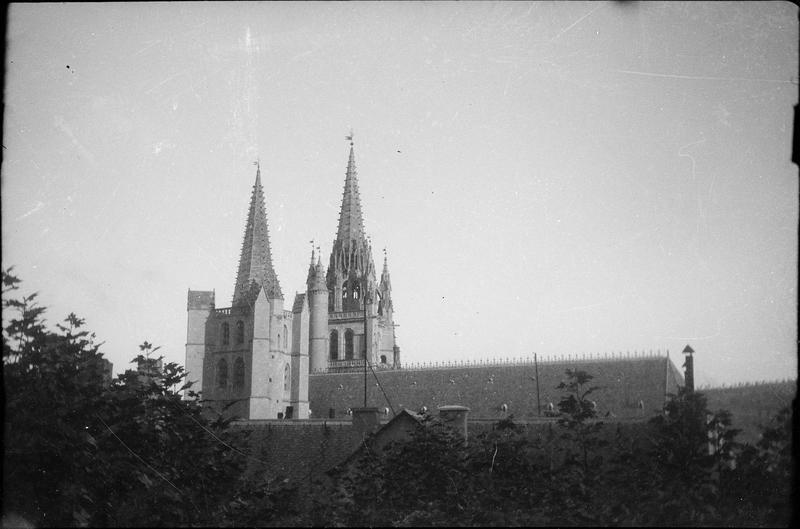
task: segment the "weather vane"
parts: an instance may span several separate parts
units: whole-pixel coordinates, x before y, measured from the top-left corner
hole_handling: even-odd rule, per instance
[[[348,136],[346,136],[346,140],[350,141],[351,146],[353,145],[354,135],[353,129],[351,128]]]

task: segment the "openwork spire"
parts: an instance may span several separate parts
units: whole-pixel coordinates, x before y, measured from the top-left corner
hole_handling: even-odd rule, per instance
[[[273,268],[264,195],[260,174],[260,166],[256,161],[257,169],[256,179],[253,188],[245,230],[233,300],[234,305],[250,300],[250,294],[257,293],[260,288],[266,289],[267,296],[271,299],[283,297],[276,273]]]
[[[355,240],[360,242],[364,240],[364,226],[358,185],[357,174],[354,157],[354,148],[351,141],[350,150],[342,201],[339,217],[339,221],[337,233],[337,241],[346,242]]]
[[[328,268],[326,281],[328,290],[335,294],[329,298],[330,311],[354,311],[363,309],[364,300],[370,298],[376,285],[376,276],[369,238],[365,234],[358,184],[353,145],[352,133],[347,138],[350,142],[350,150],[336,238],[332,244],[330,262]]]

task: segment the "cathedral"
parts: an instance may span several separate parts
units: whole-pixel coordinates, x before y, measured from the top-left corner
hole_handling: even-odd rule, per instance
[[[597,411],[607,417],[640,418],[649,410],[660,410],[668,395],[685,382],[669,356],[669,352],[572,356],[538,362],[537,357],[472,363],[460,361],[424,366],[401,366],[400,351],[395,340],[391,281],[385,254],[380,275],[375,266],[370,240],[365,231],[352,137],[337,227],[326,269],[318,248],[312,248],[305,289],[287,304],[273,264],[260,166],[256,170],[231,306],[216,308],[214,291],[188,291],[188,319],[185,368],[194,390],[200,389],[204,403],[230,416],[247,420],[308,419],[340,420],[354,413],[355,408],[383,413],[385,420],[404,409],[422,412],[455,404],[469,406],[473,418],[496,419],[512,415],[520,419],[539,420],[549,414],[562,396],[559,387],[567,370],[581,369],[593,375],[599,390],[595,391]]]
[[[379,277],[374,263],[371,244],[365,232],[360,199],[353,143],[351,139],[338,226],[326,271],[321,255],[312,249],[305,292],[296,294],[290,309],[283,308],[285,299],[273,265],[261,173],[258,166],[249,207],[231,307],[216,308],[214,291],[188,291],[187,312],[186,371],[195,388],[201,389],[205,401],[220,410],[243,419],[309,418],[309,373],[350,371],[366,362],[374,368],[400,368],[400,352],[395,340],[390,278],[386,256]]]

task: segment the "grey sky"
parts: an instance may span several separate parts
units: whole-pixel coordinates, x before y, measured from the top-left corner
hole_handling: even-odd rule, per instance
[[[405,361],[669,349],[676,363],[686,342],[696,350],[699,382],[716,383],[789,377],[796,374],[798,171],[791,163],[792,106],[797,100],[797,7],[788,3],[411,2],[405,3],[268,3],[16,4],[9,11],[2,178],[3,267],[14,265],[28,290],[39,290],[53,323],[74,310],[97,333],[117,371],[124,370],[144,339],[161,345],[168,360],[184,362],[186,289],[216,289],[218,307],[230,303],[256,158],[261,160],[275,265],[288,304],[305,282],[311,239],[318,240],[326,259],[335,233],[348,150],[344,137],[353,127],[365,225],[380,261],[387,246],[400,344]]]

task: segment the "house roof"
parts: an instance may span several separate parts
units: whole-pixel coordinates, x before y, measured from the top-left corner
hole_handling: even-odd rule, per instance
[[[375,450],[379,450],[392,441],[403,441],[408,440],[413,429],[421,426],[424,419],[423,415],[403,409],[393,417],[386,423],[379,427],[366,442]],[[329,469],[325,473],[334,473],[345,466],[366,448],[365,442],[357,442],[354,446],[352,452]]]
[[[334,421],[308,420],[303,421],[287,420],[251,421],[240,421],[234,426],[249,430],[249,444],[251,448],[252,460],[249,469],[266,473],[269,478],[288,478],[295,482],[306,483],[312,478],[344,460],[355,451],[362,439],[362,435],[354,429],[348,417],[345,421]]]

